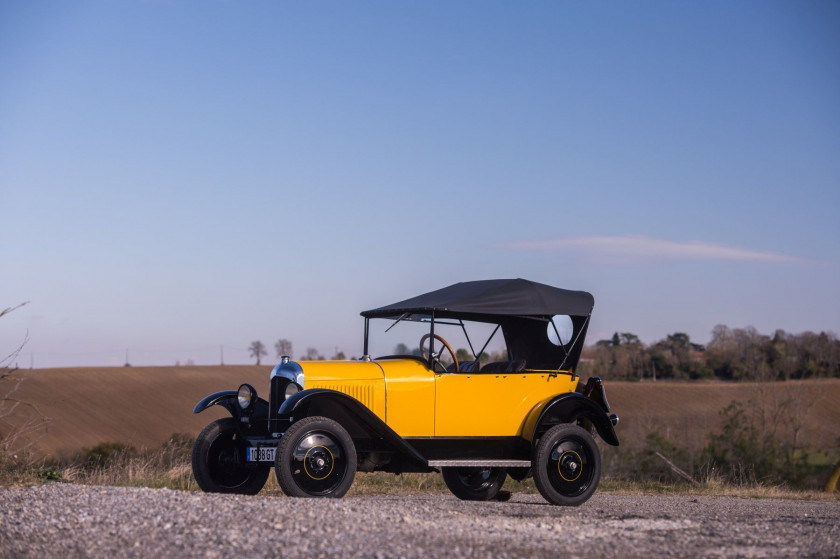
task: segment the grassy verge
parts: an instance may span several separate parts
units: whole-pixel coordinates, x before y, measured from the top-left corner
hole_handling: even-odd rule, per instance
[[[702,496],[722,496],[753,499],[795,499],[799,500],[840,501],[840,492],[828,493],[818,491],[793,489],[782,486],[756,484],[730,485],[714,480],[707,480],[696,486],[680,483],[670,484],[666,483],[625,481],[602,479],[598,491],[618,495],[650,495],[654,494],[671,495]]]
[[[92,485],[132,486],[194,491],[199,490],[192,474],[190,462],[192,439],[182,435],[175,435],[158,449],[140,451],[115,443],[106,443],[87,449],[68,460],[35,462],[24,455],[0,455],[0,486],[16,486],[52,482],[69,482]],[[693,496],[724,496],[746,498],[772,498],[840,501],[840,492],[828,493],[813,491],[792,490],[783,486],[754,484],[736,486],[717,479],[709,479],[696,486],[680,483],[622,481],[606,478],[601,480],[598,492],[607,494],[634,495],[667,494]],[[439,474],[416,474],[358,473],[349,494],[353,496],[431,494],[449,493]],[[537,493],[532,479],[520,483],[508,478],[504,488],[514,493]],[[273,472],[261,494],[268,496],[283,496]]]

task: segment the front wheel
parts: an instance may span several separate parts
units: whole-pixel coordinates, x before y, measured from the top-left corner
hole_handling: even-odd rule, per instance
[[[194,444],[192,454],[192,465],[193,473],[199,487],[206,492],[227,493],[255,495],[263,488],[270,472],[270,468],[263,466],[247,465],[244,459],[247,446],[238,436],[237,425],[233,418],[223,418],[210,423],[199,435]]]
[[[336,421],[323,417],[316,416],[301,420],[293,424],[284,434],[278,447],[275,462],[275,470],[280,487],[286,495],[294,497],[325,497],[340,498],[348,491],[353,482],[357,466],[357,457],[354,444],[348,432]]]
[[[535,452],[533,464],[534,480],[539,491],[546,500],[555,505],[577,506],[589,499],[596,489],[599,481],[601,468],[600,452],[591,434],[580,426],[571,424],[560,424],[547,431],[538,442]]]
[[[456,467],[443,467],[441,470],[444,482],[452,493],[461,500],[484,501],[491,500],[497,496],[506,478],[506,470],[502,468]]]

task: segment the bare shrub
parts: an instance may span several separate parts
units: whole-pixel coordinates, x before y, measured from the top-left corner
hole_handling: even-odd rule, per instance
[[[28,332],[21,343],[10,353],[0,360],[0,486],[28,481],[36,462],[30,458],[28,451],[46,431],[49,420],[36,406],[17,397],[21,384],[25,379],[25,375],[13,364],[28,341]],[[0,311],[1,317],[27,304],[22,303],[14,307],[10,307]]]

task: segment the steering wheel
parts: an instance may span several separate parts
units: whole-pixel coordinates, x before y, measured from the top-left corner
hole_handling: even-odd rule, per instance
[[[448,350],[453,360],[455,366],[454,368],[454,372],[459,372],[459,363],[454,350],[446,340],[437,334],[434,334],[434,338],[442,343],[444,347]],[[433,336],[430,334],[425,334],[420,341],[420,348],[423,359],[429,359],[425,351],[424,344],[426,340]],[[446,369],[440,361],[440,353],[438,356],[434,357],[435,362],[439,365],[446,371]]]

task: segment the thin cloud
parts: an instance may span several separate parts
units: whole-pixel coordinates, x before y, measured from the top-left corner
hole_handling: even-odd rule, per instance
[[[496,244],[495,247],[516,250],[571,251],[625,258],[629,257],[644,259],[675,260],[723,260],[754,261],[780,263],[802,262],[802,259],[788,255],[700,241],[683,242],[639,236],[576,236],[549,240],[527,241],[518,241]]]

